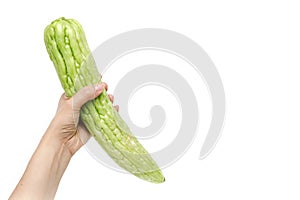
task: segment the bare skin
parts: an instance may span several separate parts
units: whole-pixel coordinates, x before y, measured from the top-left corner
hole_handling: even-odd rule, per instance
[[[80,120],[79,117],[80,113],[80,109],[84,104],[100,95],[104,89],[107,90],[107,83],[103,83],[95,86],[90,86],[83,88],[72,97],[68,98],[63,94],[59,101],[56,114],[42,138],[38,146],[30,160],[24,173],[9,199],[13,200],[24,199],[29,199],[33,200],[38,199],[54,199],[59,183],[72,157],[88,140],[91,136]],[[113,96],[109,95],[111,101],[113,102]],[[115,106],[115,107],[118,112],[119,107]]]

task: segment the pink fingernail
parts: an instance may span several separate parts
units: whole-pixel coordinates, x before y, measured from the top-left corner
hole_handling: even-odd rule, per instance
[[[101,83],[103,88],[105,88],[105,84],[103,83]]]
[[[96,85],[95,88],[96,92],[97,92],[101,91],[103,87],[101,83],[100,83]]]

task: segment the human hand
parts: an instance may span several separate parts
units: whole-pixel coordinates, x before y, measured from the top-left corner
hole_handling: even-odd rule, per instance
[[[82,146],[86,143],[91,136],[90,134],[80,119],[80,110],[83,105],[89,101],[92,100],[101,94],[104,89],[107,91],[108,87],[106,83],[103,82],[94,86],[88,86],[81,89],[72,97],[66,97],[64,93],[59,100],[57,111],[55,116],[50,125],[51,129],[55,130],[50,132],[58,139],[58,141],[66,147],[72,155]],[[114,99],[113,95],[109,94],[110,101],[113,103]],[[118,112],[119,106],[116,104],[115,108]]]
[[[29,162],[27,167],[22,177],[10,197],[10,199],[54,199],[60,180],[72,156],[91,136],[79,118],[81,108],[84,104],[100,95],[103,91],[108,89],[107,84],[105,83],[101,83],[94,86],[88,86],[81,89],[72,97],[68,98],[63,94],[59,101],[57,111],[54,118],[50,124],[46,132],[43,136],[37,148]],[[112,104],[114,99],[113,95],[108,95]],[[115,106],[115,107],[118,112],[119,107]]]

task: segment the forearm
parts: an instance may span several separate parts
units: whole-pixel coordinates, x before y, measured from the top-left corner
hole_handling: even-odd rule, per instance
[[[33,155],[25,171],[23,176],[16,187],[10,198],[11,199],[53,199],[58,187],[59,183],[64,172],[72,156],[65,144],[58,139],[54,129],[49,128],[43,137],[41,141]]]

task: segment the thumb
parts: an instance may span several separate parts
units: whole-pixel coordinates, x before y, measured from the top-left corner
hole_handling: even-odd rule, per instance
[[[80,109],[84,104],[100,95],[102,93],[104,86],[102,83],[98,83],[97,85],[93,85],[84,87],[79,90],[72,98],[73,104],[73,110],[80,110]]]

